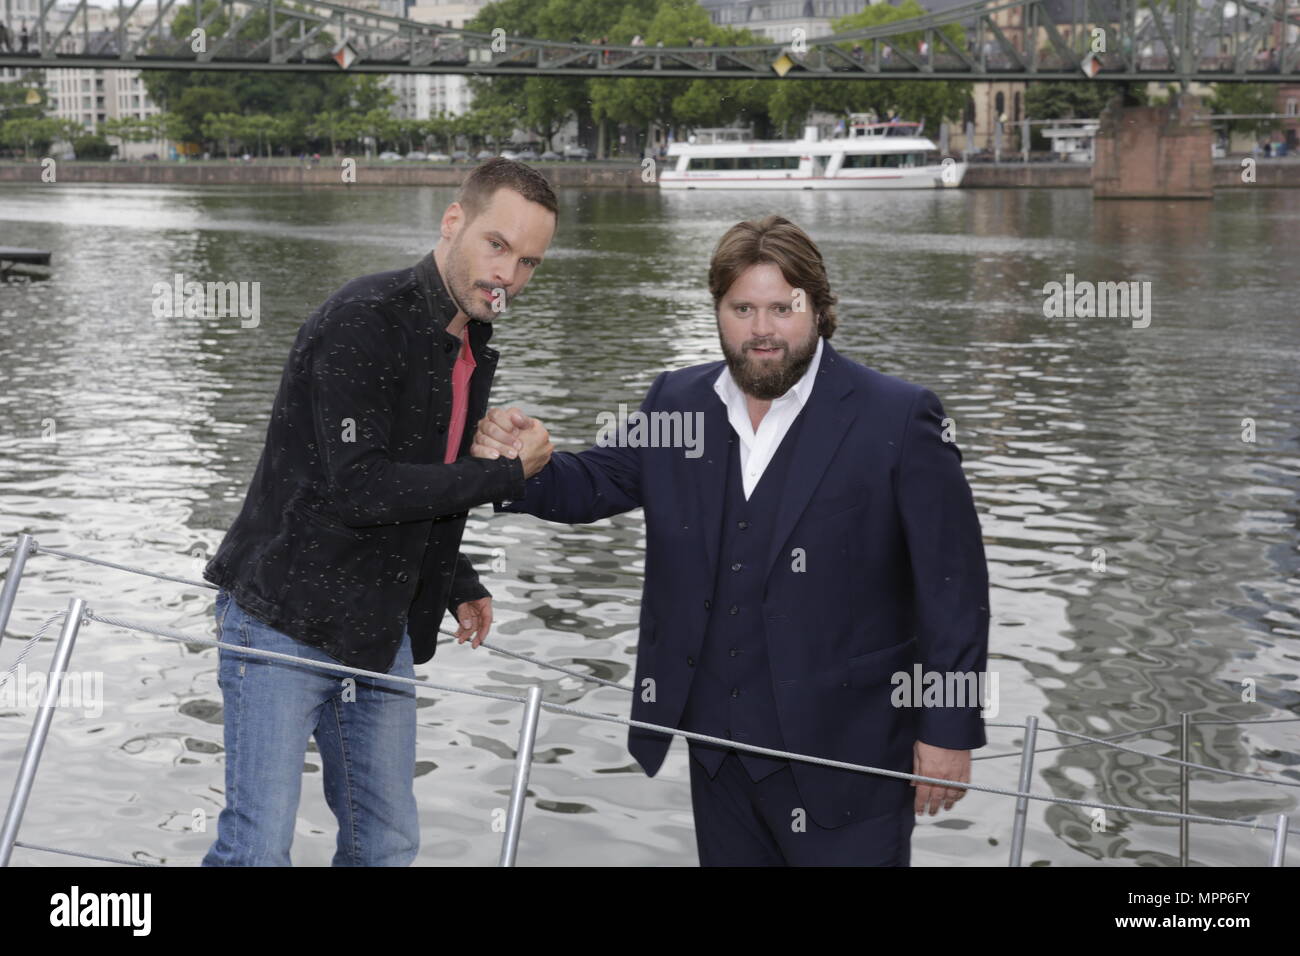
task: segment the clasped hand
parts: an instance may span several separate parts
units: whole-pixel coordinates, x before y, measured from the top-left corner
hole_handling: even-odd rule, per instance
[[[478,424],[470,450],[471,456],[493,460],[500,457],[519,458],[523,466],[525,478],[531,478],[547,464],[554,449],[549,437],[549,432],[539,420],[529,417],[516,407],[491,409]]]

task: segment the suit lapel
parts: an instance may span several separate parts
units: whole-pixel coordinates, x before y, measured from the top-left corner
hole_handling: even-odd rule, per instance
[[[767,574],[771,571],[801,515],[807,507],[833,456],[857,415],[856,406],[845,400],[854,389],[842,359],[827,343],[823,343],[823,353],[812,392],[802,412],[804,420],[798,434],[774,525],[768,558],[765,567]]]

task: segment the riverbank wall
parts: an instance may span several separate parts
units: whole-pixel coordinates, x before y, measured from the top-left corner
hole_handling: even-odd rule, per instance
[[[173,185],[260,185],[310,187],[371,186],[457,186],[474,166],[409,163],[358,164],[348,167],[323,161],[318,164],[279,161],[229,162],[84,162],[64,160],[52,167],[55,183],[107,183]],[[1086,164],[1034,163],[971,163],[962,188],[1091,188],[1091,168]],[[535,164],[555,188],[653,189],[654,180],[647,181],[638,162]],[[1256,159],[1250,168],[1241,157],[1214,161],[1212,182],[1215,189],[1260,187],[1300,188],[1300,159]],[[10,162],[0,163],[0,182],[39,182],[50,176],[42,162]]]

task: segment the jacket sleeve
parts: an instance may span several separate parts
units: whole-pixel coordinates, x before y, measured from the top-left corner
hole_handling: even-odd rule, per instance
[[[480,581],[477,572],[469,558],[463,553],[458,553],[447,608],[454,618],[454,609],[462,603],[492,596]]]
[[[907,547],[913,585],[915,634],[918,642],[918,659],[924,672],[937,672],[946,679],[947,674],[976,674],[980,690],[985,687],[989,617],[989,586],[981,529],[973,498],[961,466],[962,456],[956,444],[943,438],[944,412],[939,398],[929,389],[920,389],[912,404],[901,447],[895,495]],[[950,749],[974,749],[987,744],[979,699],[959,708],[956,701],[943,700],[944,707],[920,707],[918,736],[922,742]]]
[[[494,510],[529,514],[551,521],[572,524],[585,524],[642,507],[642,482],[643,450],[620,441],[607,446],[599,445],[580,453],[557,452],[540,472],[525,482],[524,494],[497,503]],[[667,373],[663,372],[657,377],[640,408],[647,413],[653,410]]]
[[[397,460],[390,439],[391,427],[405,380],[404,339],[398,326],[363,303],[343,303],[322,317],[305,363],[315,438],[329,491],[343,523],[354,527],[424,520],[462,513],[475,506],[523,493],[523,469],[518,459],[479,459],[466,456],[451,464],[427,464]]]

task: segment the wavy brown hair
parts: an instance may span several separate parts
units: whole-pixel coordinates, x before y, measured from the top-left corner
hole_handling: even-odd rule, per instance
[[[795,289],[802,289],[808,297],[816,319],[818,334],[830,340],[837,325],[835,306],[838,298],[831,290],[823,258],[815,243],[800,227],[778,215],[770,215],[758,220],[749,220],[738,223],[729,229],[717,244],[710,263],[708,281],[716,316],[720,300],[742,272],[754,265],[768,262],[778,266],[786,282]]]

